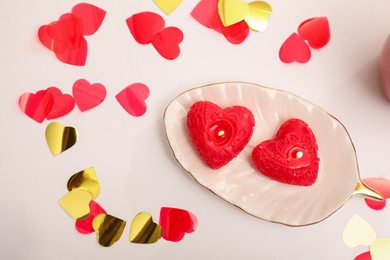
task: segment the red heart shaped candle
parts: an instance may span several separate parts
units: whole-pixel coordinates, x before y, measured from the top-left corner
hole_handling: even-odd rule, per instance
[[[273,140],[268,140],[261,143],[255,147],[252,153],[252,159],[255,166],[262,174],[276,181],[288,184],[303,186],[309,186],[315,183],[318,175],[319,161],[317,153],[318,148],[315,136],[307,124],[302,120],[294,118],[289,120],[282,124]]]
[[[190,137],[194,146],[199,153],[204,162],[212,169],[218,169],[225,165],[237,156],[244,148],[249,141],[252,135],[255,122],[253,115],[250,110],[242,106],[233,106],[223,109],[211,102],[207,101],[200,101],[193,104],[190,109],[187,116],[187,126]]]

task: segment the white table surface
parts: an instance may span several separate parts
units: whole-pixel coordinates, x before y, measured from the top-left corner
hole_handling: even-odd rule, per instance
[[[198,1],[185,1],[168,17],[151,0],[105,1],[89,1],[108,11],[103,24],[95,34],[87,37],[89,50],[86,67],[78,67],[61,63],[39,42],[36,32],[40,26],[55,20],[79,2],[73,1],[3,1],[0,5],[1,37],[0,118],[1,122],[0,157],[0,192],[1,222],[0,254],[2,259],[240,259],[352,259],[369,248],[365,247],[350,249],[342,242],[342,232],[349,219],[355,214],[362,216],[377,230],[379,237],[390,237],[390,208],[375,212],[367,207],[362,198],[353,198],[338,211],[323,222],[311,226],[294,228],[259,220],[233,207],[207,191],[195,182],[176,164],[164,135],[163,112],[168,103],[178,94],[191,88],[214,82],[229,81],[245,81],[285,90],[298,95],[322,107],[341,121],[347,128],[355,145],[362,177],[390,177],[389,165],[390,127],[390,104],[381,93],[377,78],[378,56],[390,29],[390,1],[315,0],[311,1],[268,1],[273,9],[268,29],[262,33],[252,32],[242,45],[231,45],[219,34],[200,25],[189,14]],[[82,113],[76,108],[72,113],[55,121],[76,127],[81,137],[75,147],[56,157],[51,156],[43,134],[49,121],[38,124],[22,113],[18,106],[18,97],[25,92],[33,92],[55,86],[70,94],[73,83],[80,78],[104,84],[107,89],[107,99],[95,109]],[[66,182],[71,175],[87,167],[95,167],[101,186],[101,192],[97,200],[109,213],[126,220],[128,224],[121,239],[110,248],[102,248],[96,241],[96,235],[79,235],[73,227],[74,222],[57,203],[66,192]],[[129,244],[128,237],[130,222],[137,213],[148,210],[158,222],[159,211],[162,206],[178,207],[193,211],[200,221],[198,229],[178,243],[162,240],[153,245]],[[144,46],[135,42],[126,26],[125,18],[142,11],[152,11],[163,15],[167,25],[180,27],[185,34],[180,56],[172,61],[164,60],[151,45]],[[284,40],[295,31],[302,21],[315,16],[328,16],[331,30],[331,40],[323,49],[312,51],[312,59],[306,64],[284,64],[279,60],[278,51]],[[149,86],[151,93],[147,101],[148,109],[144,116],[137,118],[128,115],[116,101],[115,95],[125,87],[133,82],[142,82]]]

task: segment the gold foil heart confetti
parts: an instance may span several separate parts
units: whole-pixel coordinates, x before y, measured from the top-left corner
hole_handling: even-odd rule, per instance
[[[72,218],[76,220],[75,227],[82,234],[88,234],[96,232],[98,242],[101,246],[110,247],[120,239],[124,231],[126,225],[126,221],[106,213],[106,211],[95,201],[100,191],[100,184],[94,168],[92,167],[73,174],[69,179],[67,185],[68,193],[63,196],[58,202],[62,207]],[[192,233],[197,227],[198,222],[194,214],[188,211],[182,209],[162,207],[160,214],[160,224],[155,223],[151,215],[146,212],[142,212],[136,215],[132,221],[129,236],[130,243],[147,244],[154,244],[162,238],[168,241],[178,242],[183,238],[185,233]],[[167,236],[163,238],[163,227],[164,227]]]
[[[135,216],[131,224],[129,241],[132,243],[136,243],[149,244],[157,242],[162,236],[162,231],[161,226],[153,222],[152,216],[146,212],[141,212]]]
[[[368,246],[374,242],[376,238],[376,233],[372,226],[359,216],[355,215],[347,224],[344,230],[343,234],[343,238],[344,242],[347,246],[352,248],[360,245],[364,245]]]
[[[373,260],[389,260],[390,258],[390,239],[387,239],[379,238],[375,240],[373,244],[370,245],[370,253]]]
[[[89,203],[91,202],[92,198],[92,194],[86,190],[78,188],[79,189],[73,189],[59,200],[59,203],[66,212],[74,219],[82,219],[88,217],[88,216],[90,212]]]
[[[268,19],[272,12],[272,8],[267,2],[261,1],[256,1],[249,3],[247,3],[241,0],[218,0],[218,13],[220,18],[222,22],[225,27],[235,24],[244,20],[248,27],[254,31],[260,32],[265,30],[268,25]]]
[[[154,0],[154,2],[162,11],[168,15],[171,13],[181,4],[182,0]]]
[[[93,219],[92,225],[97,234],[99,244],[105,247],[109,247],[119,240],[123,232],[126,225],[126,221],[107,214],[100,214]]]
[[[100,185],[97,176],[93,167],[86,169],[79,172],[70,177],[70,178],[67,184],[67,189],[70,191],[77,188],[83,189],[88,191],[93,195],[92,199],[96,199],[100,191]]]
[[[369,246],[370,251],[362,254],[363,255],[369,254],[371,256],[370,259],[377,260],[386,260],[390,259],[390,238],[377,238],[376,232],[371,225],[358,215],[355,215],[347,224],[343,232],[343,239],[345,244],[349,247],[356,247],[360,245]]]
[[[76,129],[72,127],[68,126],[63,127],[60,123],[56,122],[52,122],[47,126],[45,134],[47,143],[49,147],[49,148],[53,155],[57,155],[65,151],[70,148],[74,145],[76,144],[78,137],[78,133]]]

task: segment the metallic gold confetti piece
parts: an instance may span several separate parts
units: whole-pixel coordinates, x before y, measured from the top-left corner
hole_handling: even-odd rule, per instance
[[[241,0],[219,0],[218,3],[218,12],[221,20],[224,26],[226,27],[239,22],[245,19],[249,13],[249,7],[247,3]]]
[[[182,0],[154,0],[154,2],[164,13],[168,15],[171,13],[181,4]]]
[[[267,28],[268,24],[268,19],[272,12],[272,8],[271,7],[267,2],[261,1],[255,1],[248,4],[249,10],[249,11],[248,15],[244,19],[248,26],[254,31],[262,32],[263,31]]]
[[[129,241],[132,243],[138,243],[149,244],[157,242],[162,236],[162,230],[161,226],[153,222],[152,216],[146,212],[142,212],[137,214],[133,220],[131,224]]]
[[[86,190],[82,189],[73,189],[65,195],[59,200],[59,203],[66,212],[74,219],[81,219],[85,218],[89,215],[90,211],[89,204],[91,202],[92,198],[92,194]]]
[[[46,140],[49,147],[53,155],[57,155],[63,152],[71,147],[77,142],[78,134],[76,129],[72,127],[67,126],[65,127],[60,124],[61,123],[56,122],[52,122],[47,126],[45,136],[46,134]]]
[[[124,230],[126,223],[125,221],[110,215],[106,214],[99,214],[93,219],[92,226],[95,231],[96,231],[99,244],[105,247],[109,247],[119,240]]]
[[[355,215],[347,224],[343,232],[343,238],[345,245],[352,248],[361,245],[369,246],[370,245],[375,241],[376,237],[376,233],[375,231],[370,224],[365,221],[364,219],[357,215]]]
[[[372,245],[370,245],[370,253],[373,260],[389,260],[390,258],[390,239],[389,239],[379,238],[381,239],[376,239]]]
[[[96,199],[100,191],[100,185],[97,176],[93,167],[86,169],[79,172],[71,176],[67,184],[67,189],[70,191],[74,189],[79,188],[84,189],[88,191],[93,195],[92,199]]]

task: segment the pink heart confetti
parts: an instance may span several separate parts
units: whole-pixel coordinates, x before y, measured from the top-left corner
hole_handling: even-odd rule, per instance
[[[285,63],[291,63],[295,61],[301,63],[305,63],[309,61],[311,57],[311,52],[309,47],[305,41],[297,34],[293,32],[282,45],[279,52],[279,56],[281,61]]]
[[[363,181],[370,187],[379,192],[385,199],[390,198],[390,180],[383,178],[365,178]],[[379,210],[383,209],[386,205],[386,200],[380,201],[379,201],[368,199],[366,197],[365,201],[367,205],[371,208],[375,210]]]
[[[105,99],[106,95],[106,89],[103,84],[98,83],[90,84],[86,79],[80,79],[75,82],[73,86],[72,91],[75,101],[77,105],[82,112],[93,108],[97,106],[102,103]]]
[[[141,83],[134,83],[125,88],[115,96],[120,105],[131,115],[137,117],[142,116],[146,112],[147,108],[145,101],[149,96],[150,92],[148,87]]]

